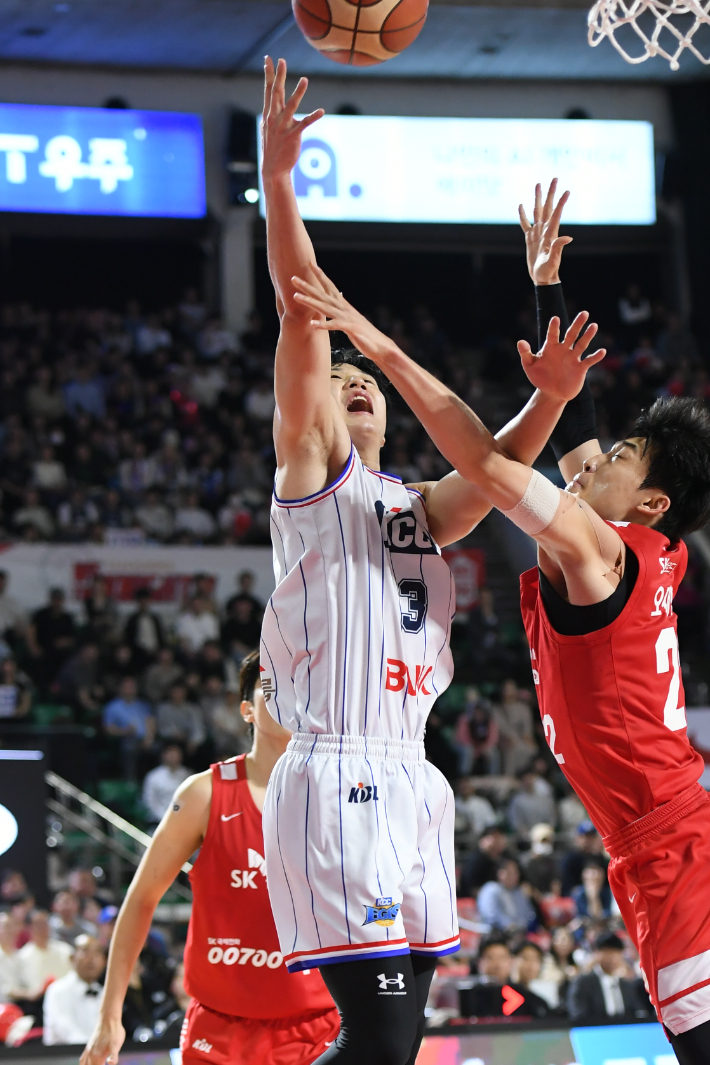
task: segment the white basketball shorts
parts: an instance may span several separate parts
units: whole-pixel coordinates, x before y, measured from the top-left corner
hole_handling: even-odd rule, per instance
[[[369,956],[373,958],[409,953],[441,955],[459,950],[454,867],[454,798],[447,780],[425,758],[423,743],[307,733],[295,735],[273,771],[266,797],[263,820],[269,894],[284,959],[290,972]]]

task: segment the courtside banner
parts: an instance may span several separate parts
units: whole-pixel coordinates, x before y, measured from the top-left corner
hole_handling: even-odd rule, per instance
[[[212,579],[214,597],[220,605],[237,591],[236,579],[243,570],[251,571],[255,577],[254,594],[265,604],[274,588],[271,548],[265,547],[195,547],[79,545],[13,544],[0,549],[0,566],[9,576],[8,594],[25,610],[32,611],[46,604],[50,587],[59,586],[66,592],[68,610],[83,616],[83,602],[89,593],[93,577],[100,573],[107,577],[110,594],[123,612],[133,609],[135,593],[140,587],[149,587],[156,608],[169,617],[180,611],[193,590],[195,574],[203,573]]]

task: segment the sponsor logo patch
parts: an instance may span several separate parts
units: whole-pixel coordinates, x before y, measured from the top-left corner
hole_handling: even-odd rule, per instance
[[[364,785],[361,781],[355,787],[351,787],[348,799],[348,803],[363,803],[371,801],[378,801],[379,797],[376,785]]]
[[[386,510],[384,504],[378,499],[374,504],[382,532],[385,547],[392,553],[415,554],[439,554],[438,548],[426,530],[417,521],[413,511],[394,508],[390,511]]]

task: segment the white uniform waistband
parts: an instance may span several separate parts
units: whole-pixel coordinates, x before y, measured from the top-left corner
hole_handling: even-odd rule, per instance
[[[425,762],[425,750],[423,741],[411,741],[378,737],[308,733],[295,733],[290,740],[287,751],[291,753],[338,756],[359,756],[377,760],[392,760],[400,762]]]

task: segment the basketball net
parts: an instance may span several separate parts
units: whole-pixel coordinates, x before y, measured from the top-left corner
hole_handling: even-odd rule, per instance
[[[705,65],[710,65],[710,56],[703,55],[694,44],[693,38],[701,26],[710,24],[710,0],[616,0],[597,0],[588,17],[588,38],[590,46],[595,47],[606,37],[628,63],[639,64],[654,56],[660,56],[668,60],[672,70],[679,70],[679,59],[684,50],[688,50]],[[642,55],[630,55],[616,37],[617,32],[627,25],[635,32],[644,50]],[[639,19],[645,15],[656,20],[655,28],[647,33],[639,23]],[[674,50],[671,40],[666,39],[662,45],[660,38],[662,31],[667,31],[676,42]],[[684,32],[674,20],[684,15]]]

